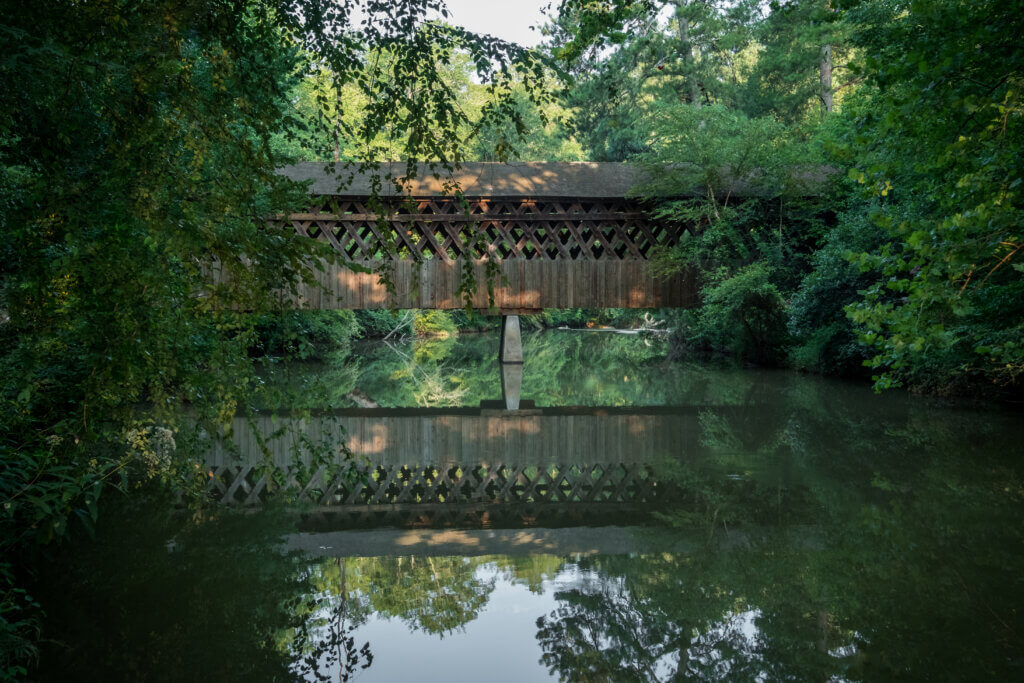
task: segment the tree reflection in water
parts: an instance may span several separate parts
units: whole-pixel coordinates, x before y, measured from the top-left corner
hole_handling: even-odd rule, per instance
[[[535,612],[504,636],[533,647],[530,663],[563,680],[764,680],[1024,679],[1024,526],[1023,422],[1017,416],[955,408],[786,373],[677,368],[671,376],[648,358],[594,380],[576,377],[579,399],[630,403],[641,396],[691,408],[685,431],[700,433],[652,465],[658,485],[671,490],[658,527],[638,532],[640,554],[572,555],[557,549],[522,557],[399,557],[410,549],[395,546],[394,556],[319,560],[279,552],[280,538],[295,526],[269,515],[218,515],[189,524],[169,514],[170,503],[157,501],[158,513],[109,509],[96,541],[69,545],[48,563],[36,594],[50,617],[52,640],[44,645],[35,680],[62,680],[68,670],[88,671],[92,678],[240,680],[373,678],[401,655],[428,661],[432,651],[473,633],[502,589],[523,586],[513,597]],[[416,386],[363,377],[359,386],[381,404],[412,399]],[[462,375],[473,397],[484,397],[482,362],[462,362],[458,343],[448,352],[452,367],[482,368]],[[401,624],[410,637],[374,641],[374,621]],[[633,387],[633,377],[654,381],[659,372],[665,379],[657,393]],[[394,369],[393,360],[367,360]]]
[[[330,560],[313,566],[310,570],[320,603],[317,615],[334,615],[343,609],[354,626],[364,623],[369,614],[384,618],[397,618],[411,630],[442,636],[458,630],[473,620],[486,604],[495,584],[495,577],[485,577],[476,570],[485,563],[485,558],[429,557],[379,557]]]
[[[354,631],[365,621],[366,614],[357,601],[350,600],[347,587],[347,558],[339,558],[317,568],[311,575],[317,608],[311,617],[296,634],[292,647],[297,660],[291,669],[296,676],[304,679],[348,681],[352,680],[361,671],[370,667],[373,662],[373,655],[368,641],[357,647]]]
[[[1021,516],[1024,482],[1018,457],[1024,429],[1013,415],[976,420],[976,413],[889,400],[887,411],[810,392],[794,391],[771,404],[754,401],[749,408],[709,409],[701,414],[702,450],[699,458],[675,462],[659,473],[662,481],[675,481],[672,509],[661,514],[670,537],[690,536],[696,543],[688,553],[600,557],[581,560],[577,570],[591,578],[556,593],[558,607],[537,621],[537,635],[548,670],[564,680],[749,680],[1006,679],[1019,677],[1024,666],[1024,594]]]

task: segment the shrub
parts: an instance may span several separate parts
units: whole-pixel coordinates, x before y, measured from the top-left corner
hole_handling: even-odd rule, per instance
[[[410,311],[375,310],[357,310],[355,314],[356,320],[359,324],[362,338],[370,338],[383,337],[389,334],[405,322],[405,326],[408,328],[414,312]],[[408,335],[409,329],[403,331]]]
[[[488,315],[474,311],[468,314],[464,309],[458,309],[449,312],[449,315],[457,329],[461,331],[483,331],[497,329],[499,325],[500,317],[493,315]]]
[[[758,364],[778,364],[784,357],[788,339],[785,323],[785,301],[777,286],[772,282],[770,269],[766,264],[759,262],[740,269],[732,276],[712,277],[702,290],[702,304],[693,317],[690,341],[700,348],[718,352],[727,352]]]
[[[250,352],[259,355],[288,355],[301,359],[322,360],[328,354],[334,352],[345,352],[349,349],[351,340],[360,334],[360,326],[353,311],[308,311],[300,310],[261,315],[255,326],[256,342]]]
[[[874,275],[862,273],[856,265],[850,263],[846,255],[853,251],[866,251],[875,248],[881,238],[880,232],[866,217],[862,206],[860,210],[840,215],[839,225],[826,236],[825,243],[810,259],[811,270],[802,279],[790,303],[788,325],[789,333],[800,342],[791,354],[790,361],[799,369],[829,374],[867,375],[863,363],[869,356],[869,349],[857,339],[857,334],[845,310],[846,305],[859,299],[858,291],[866,289],[875,279]]]
[[[414,319],[412,325],[417,337],[448,337],[458,334],[458,330],[449,312],[442,310],[428,310],[419,312]]]

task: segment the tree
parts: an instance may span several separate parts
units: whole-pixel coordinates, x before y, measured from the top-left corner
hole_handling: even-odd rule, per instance
[[[561,65],[568,88],[567,102],[576,112],[575,120],[579,137],[596,160],[620,161],[649,149],[651,129],[645,119],[652,106],[681,102],[697,107],[713,103],[732,103],[736,95],[738,61],[743,62],[750,39],[751,3],[723,3],[708,1],[665,0],[657,2],[613,2],[604,12],[587,3],[565,2],[559,15],[544,28],[553,58]]]
[[[879,388],[907,383],[927,388],[954,391],[975,380],[1010,387],[1024,369],[1024,291],[1022,189],[1024,178],[1021,84],[1024,80],[1024,56],[1017,37],[1024,26],[1017,2],[994,2],[981,6],[952,2],[879,2],[864,2],[848,13],[855,26],[853,41],[864,51],[858,72],[872,88],[869,104],[860,111],[856,125],[840,144],[840,156],[853,166],[849,174],[879,206],[870,217],[886,237],[878,249],[852,255],[853,262],[878,279],[848,310],[874,352],[871,362]]]
[[[831,3],[818,0],[789,0],[772,3],[771,10],[756,27],[755,34],[760,50],[744,89],[744,110],[751,115],[761,115],[770,112],[788,122],[794,123],[809,118],[813,119],[834,111],[836,90],[833,80],[836,74],[849,75],[845,63],[836,64],[837,59],[845,61],[852,57],[847,41],[848,26],[844,21],[844,14],[832,10]],[[851,78],[843,86],[850,85]]]
[[[312,283],[315,269],[336,256],[312,241],[264,224],[268,216],[297,209],[308,202],[306,187],[278,175],[282,146],[313,144],[331,159],[342,131],[372,168],[392,146],[413,168],[422,159],[440,173],[465,157],[465,145],[457,130],[467,121],[442,70],[457,51],[465,52],[492,95],[479,116],[485,124],[521,117],[510,88],[514,80],[529,96],[542,99],[535,85],[544,68],[536,55],[496,39],[479,37],[432,20],[447,13],[441,0],[249,0],[227,3],[158,0],[144,3],[0,2],[0,185],[0,464],[0,548],[7,559],[24,541],[59,538],[73,518],[92,527],[103,487],[127,484],[132,476],[158,476],[190,491],[200,473],[177,448],[188,425],[213,435],[261,389],[249,350],[259,313],[275,310],[300,282]],[[337,115],[345,97],[325,101],[312,92],[324,115],[301,120],[291,100],[302,74],[330,73],[333,88],[356,99],[361,108],[357,127]]]

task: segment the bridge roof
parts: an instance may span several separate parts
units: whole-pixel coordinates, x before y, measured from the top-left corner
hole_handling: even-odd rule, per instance
[[[467,196],[522,197],[581,197],[608,198],[625,197],[644,176],[643,171],[629,164],[605,162],[467,162],[452,176]],[[283,168],[281,174],[296,180],[312,180],[312,194],[329,195],[366,196],[371,194],[371,173],[357,173],[348,181],[355,167],[347,169],[340,163],[335,174],[330,173],[323,162],[306,162]],[[417,176],[410,184],[408,195],[417,196],[435,196],[444,194],[444,173],[441,179],[436,179],[425,163],[418,165]],[[406,170],[405,162],[382,163],[381,174],[404,175]],[[395,194],[393,185],[385,182],[384,194]]]

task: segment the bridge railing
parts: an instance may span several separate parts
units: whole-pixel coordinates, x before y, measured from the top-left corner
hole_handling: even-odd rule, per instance
[[[392,258],[416,260],[503,259],[586,261],[648,259],[656,248],[676,245],[682,232],[681,225],[652,220],[638,201],[621,198],[467,198],[464,203],[450,197],[421,197],[389,202],[377,214],[371,210],[367,197],[323,197],[307,212],[278,217],[274,224],[292,227],[297,233],[328,243],[347,258],[359,260]]]

